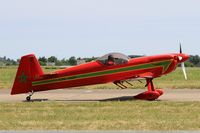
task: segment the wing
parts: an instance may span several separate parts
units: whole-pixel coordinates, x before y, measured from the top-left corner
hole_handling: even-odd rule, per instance
[[[125,81],[129,80],[130,81],[135,81],[133,80],[138,81],[145,79],[154,78],[161,77],[151,72],[146,72],[141,74],[140,74],[129,77],[126,77],[126,78],[119,80],[121,81]]]
[[[136,77],[141,78],[146,78],[144,79],[149,78],[154,78],[156,76],[151,72],[148,72],[140,74]]]

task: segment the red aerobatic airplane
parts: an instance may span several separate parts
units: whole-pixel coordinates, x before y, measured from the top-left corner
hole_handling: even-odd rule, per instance
[[[160,55],[142,57],[130,59],[130,58],[122,54],[118,53],[111,53],[104,56],[94,61],[76,66],[53,72],[54,73],[45,74],[35,56],[32,54],[21,57],[20,63],[11,93],[11,95],[26,93],[30,93],[30,95],[26,97],[26,101],[30,101],[33,94],[35,92],[57,89],[62,89],[66,88],[82,86],[98,84],[102,84],[112,82],[121,88],[128,88],[122,83],[126,82],[131,85],[133,85],[126,80],[133,79],[146,79],[146,85],[149,90],[133,97],[136,99],[151,100],[156,99],[163,94],[162,90],[155,89],[152,81],[153,79],[169,73],[175,70],[178,64],[181,63],[185,79],[187,79],[184,63],[189,57],[189,56],[183,53],[180,45],[180,53],[176,53]]]

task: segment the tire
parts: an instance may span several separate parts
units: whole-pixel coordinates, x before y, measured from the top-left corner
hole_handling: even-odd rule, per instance
[[[28,95],[26,98],[27,101],[30,101],[31,99],[30,95],[29,97]]]

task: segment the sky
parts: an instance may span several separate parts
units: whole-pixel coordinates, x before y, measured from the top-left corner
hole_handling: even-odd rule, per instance
[[[32,53],[36,54],[36,56],[44,56],[48,57],[52,55],[56,56],[61,59],[64,58],[68,58],[72,56],[81,57],[101,56],[110,52],[120,52],[129,55],[150,55],[179,52],[179,43],[182,42],[183,52],[185,53],[194,55],[196,54],[200,55],[200,0],[0,0],[0,57],[5,56],[13,59],[17,59],[24,55]]]

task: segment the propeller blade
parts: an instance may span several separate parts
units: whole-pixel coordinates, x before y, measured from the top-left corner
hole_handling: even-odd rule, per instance
[[[187,80],[187,76],[185,68],[185,65],[183,61],[181,64],[181,67],[185,78],[185,80]]]
[[[180,42],[180,55],[182,53],[182,49],[181,44]]]

